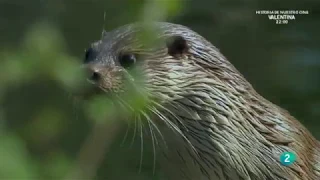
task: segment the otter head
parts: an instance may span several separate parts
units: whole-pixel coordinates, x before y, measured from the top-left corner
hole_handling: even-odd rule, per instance
[[[188,90],[192,91],[197,85],[201,85],[201,81],[208,78],[214,84],[214,78],[209,77],[206,66],[217,67],[221,68],[221,62],[225,60],[212,45],[199,35],[184,26],[168,23],[155,23],[151,25],[155,31],[152,34],[152,40],[147,43],[144,37],[144,26],[140,24],[132,24],[124,26],[110,32],[104,32],[101,40],[94,42],[86,51],[85,56],[84,65],[88,72],[88,81],[100,89],[108,93],[117,93],[131,90],[125,87],[126,82],[133,82],[141,84],[147,91],[150,98],[168,102],[178,99],[190,94]],[[132,73],[139,73],[141,78],[137,79]],[[228,69],[226,66],[224,71]],[[219,73],[218,69],[215,73]],[[214,73],[210,75],[216,76]]]

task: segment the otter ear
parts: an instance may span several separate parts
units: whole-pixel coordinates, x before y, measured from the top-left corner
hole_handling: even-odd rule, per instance
[[[187,42],[184,37],[180,36],[172,36],[166,40],[166,45],[168,50],[168,54],[172,56],[180,56],[187,52],[189,48]]]

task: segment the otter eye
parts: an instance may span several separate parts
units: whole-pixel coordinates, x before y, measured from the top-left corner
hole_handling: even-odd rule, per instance
[[[136,60],[136,56],[133,54],[122,54],[124,55],[120,55],[119,60],[120,65],[125,68],[129,68],[133,65],[135,64]]]
[[[84,62],[85,64],[90,62],[94,60],[96,57],[96,52],[92,49],[94,48],[89,47],[91,48],[86,49],[85,52],[85,57]]]

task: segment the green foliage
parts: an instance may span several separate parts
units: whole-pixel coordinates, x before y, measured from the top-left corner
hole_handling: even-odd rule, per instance
[[[99,130],[92,128],[92,135],[85,135],[90,128],[86,124],[97,124],[102,127],[106,127],[107,135],[114,128],[110,120],[118,120],[119,111],[106,96],[97,96],[84,103],[80,110],[86,114],[80,118],[86,117],[89,122],[85,122],[76,117],[79,115],[71,115],[67,113],[71,108],[65,109],[67,100],[72,101],[72,98],[61,100],[60,95],[83,88],[85,77],[84,72],[81,68],[81,61],[67,52],[67,43],[55,24],[47,21],[42,21],[33,25],[26,31],[25,35],[18,48],[2,50],[0,54],[1,61],[0,66],[0,101],[3,112],[8,112],[10,120],[4,117],[1,110],[0,139],[0,179],[72,179],[78,177],[72,172],[84,172],[90,175],[84,177],[93,178],[99,166],[89,171],[90,166],[94,167],[94,153],[100,149],[90,149],[90,146],[103,149],[102,144],[94,145],[101,135],[107,142],[109,137],[104,137]],[[173,1],[147,1],[142,19],[143,22],[155,21],[164,21],[166,17],[174,15],[180,8],[178,0]],[[136,91],[132,93],[127,93],[124,98],[128,99],[129,105],[137,111],[145,106],[147,99],[143,96],[143,92]],[[73,133],[80,134],[95,142],[82,143],[84,138],[76,138],[78,142],[74,142]],[[31,90],[28,96],[16,94],[15,91],[22,92],[27,86]],[[129,170],[125,168],[116,172],[120,174],[124,171],[129,175],[134,174],[139,170]],[[152,31],[147,31],[142,35],[147,42],[152,36]],[[124,112],[125,108],[120,113],[121,117],[130,116],[130,112]],[[98,178],[113,177],[113,175],[99,174]],[[64,92],[60,93],[53,92],[52,88]],[[9,99],[17,96],[18,102]],[[149,16],[150,9],[155,16]],[[80,125],[85,130],[81,133]],[[135,161],[140,162],[138,155]],[[141,179],[147,175],[139,175]],[[86,163],[91,164],[86,169]],[[122,162],[121,166],[126,163]]]
[[[1,159],[0,164],[0,179],[15,179],[26,178],[28,179],[36,177],[36,169],[35,164],[31,158],[30,160],[29,152],[27,151],[25,143],[20,138],[15,135],[11,133],[2,132],[0,138],[1,143],[0,150],[0,155]]]

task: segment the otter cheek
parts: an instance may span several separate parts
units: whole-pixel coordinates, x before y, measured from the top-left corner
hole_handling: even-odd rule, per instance
[[[103,91],[112,92],[119,92],[123,90],[124,78],[124,73],[122,68],[120,67],[111,67],[113,68],[108,67],[110,68],[105,68],[100,71],[100,77],[98,81],[96,82],[97,86],[101,88]]]

